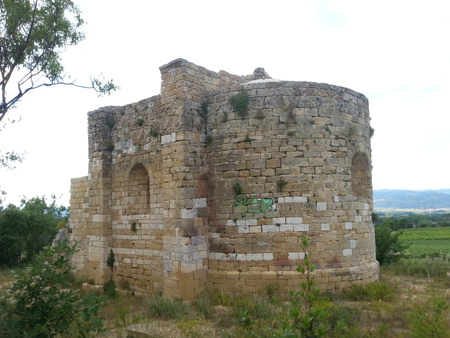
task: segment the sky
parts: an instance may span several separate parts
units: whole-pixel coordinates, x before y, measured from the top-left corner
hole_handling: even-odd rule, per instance
[[[402,189],[417,190],[450,188],[450,114],[448,102],[450,90],[450,45],[447,40],[450,29],[450,12],[445,1],[435,0],[426,1],[294,0],[267,1],[263,0],[217,1],[182,0],[164,1],[130,0],[126,2],[115,0],[75,0],[86,23],[83,29],[87,39],[61,53],[66,72],[79,84],[89,84],[89,77],[101,74],[119,84],[122,89],[108,97],[99,97],[92,91],[64,86],[39,89],[28,93],[8,115],[19,122],[7,124],[0,132],[0,148],[3,152],[13,150],[25,153],[25,160],[10,171],[0,170],[0,189],[6,192],[4,203],[18,204],[22,198],[56,195],[60,204],[68,205],[70,196],[70,179],[88,175],[87,113],[103,106],[128,104],[159,94],[161,78],[159,67],[177,58],[182,58],[216,72],[222,70],[239,75],[251,74],[256,67],[264,67],[271,77],[284,80],[322,82],[350,88],[365,95],[369,99],[371,124],[375,131],[372,141],[373,189]]]

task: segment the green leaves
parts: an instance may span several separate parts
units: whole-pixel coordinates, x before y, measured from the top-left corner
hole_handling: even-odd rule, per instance
[[[66,75],[59,55],[69,47],[77,44],[85,38],[84,33],[80,30],[84,23],[79,9],[71,0],[1,0],[0,5],[0,72],[1,76],[0,87],[1,94],[0,109],[0,122],[9,109],[15,105],[28,91],[45,86],[50,86],[60,84],[92,89],[96,90],[100,95],[109,94],[119,88],[112,80],[106,81],[100,78],[91,79],[91,86],[78,85],[73,82],[65,82]],[[19,74],[17,83],[9,84],[15,73]]]
[[[20,207],[10,205],[6,208],[0,211],[0,265],[15,266],[21,263],[31,261],[39,252],[42,248],[50,242],[57,231],[57,226],[61,223],[66,223],[68,216],[68,208],[61,206],[57,206],[54,201],[49,204],[42,198],[33,198],[29,200],[23,200]]]
[[[73,268],[70,264],[70,258],[76,251],[76,244],[69,245],[68,241],[62,241],[58,247],[47,247],[38,257],[28,270],[18,275],[18,279],[11,289],[11,296],[10,303],[14,304],[8,313],[5,320],[10,324],[8,329],[11,335],[29,337],[51,337],[59,335],[70,336],[76,331],[76,337],[86,337],[89,332],[103,332],[103,321],[98,317],[98,313],[103,307],[104,299],[96,295],[81,296],[80,291],[72,288],[74,280],[72,274]]]
[[[377,261],[382,265],[391,263],[399,261],[400,259],[404,257],[404,252],[407,247],[400,242],[399,237],[402,233],[402,231],[393,231],[389,226],[382,225],[375,227],[376,256]]]
[[[240,91],[240,92],[232,96],[229,101],[234,111],[241,117],[243,117],[247,114],[248,110],[249,98],[248,93],[245,91]]]

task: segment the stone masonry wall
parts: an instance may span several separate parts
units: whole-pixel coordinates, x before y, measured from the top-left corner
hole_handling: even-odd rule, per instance
[[[211,241],[209,256],[208,286],[232,292],[254,292],[255,288],[261,288],[269,282],[276,282],[284,292],[298,285],[299,274],[295,270],[304,257],[299,245],[302,234],[312,237],[312,260],[317,265],[316,279],[323,289],[340,290],[357,283],[378,280],[378,267],[374,257],[375,253],[373,227],[371,222],[372,198],[370,167],[370,124],[367,99],[362,95],[348,89],[324,84],[267,80],[245,83],[240,89],[247,91],[249,98],[249,111],[243,118],[232,112],[227,99],[237,92],[223,90],[221,94],[209,97],[209,127],[213,142],[208,148],[212,193],[209,202],[214,212],[209,214]],[[237,195],[233,189],[237,183],[243,192]],[[365,170],[354,170],[361,167]]]
[[[379,266],[375,260],[374,232],[371,221],[372,203],[369,112],[367,99],[362,95],[345,88],[323,84],[272,80],[260,67],[250,76],[236,76],[223,71],[216,73],[182,59],[178,59],[160,68],[162,77],[161,94],[123,107],[105,107],[89,113],[89,172],[87,177],[72,180],[71,215],[71,238],[80,241],[80,252],[74,259],[79,273],[99,284],[105,283],[111,276],[106,260],[112,249],[116,259],[112,279],[129,283],[134,290],[144,292],[163,291],[166,296],[192,299],[206,288],[218,288],[231,293],[256,292],[269,283],[278,283],[283,291],[287,291],[299,283],[302,277],[295,269],[303,258],[298,239],[305,234],[312,237],[311,253],[317,266],[316,277],[323,288],[333,290],[345,289],[352,284],[377,280]],[[230,98],[243,90],[249,97],[249,109],[245,116],[236,115],[230,104]],[[233,187],[238,185],[243,189],[238,195]]]

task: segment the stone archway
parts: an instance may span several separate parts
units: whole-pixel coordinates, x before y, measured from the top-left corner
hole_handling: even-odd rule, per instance
[[[127,215],[148,214],[150,207],[150,192],[149,175],[147,170],[142,163],[139,163],[134,165],[130,171],[128,178],[127,185],[127,203],[126,211]]]

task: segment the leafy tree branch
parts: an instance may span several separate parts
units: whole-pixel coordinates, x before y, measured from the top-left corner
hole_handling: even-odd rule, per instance
[[[1,77],[0,84],[1,99],[0,106],[0,122],[8,111],[28,92],[35,89],[57,85],[69,85],[81,88],[93,89],[102,95],[109,94],[119,88],[112,80],[107,81],[97,78],[91,79],[91,85],[79,85],[72,81],[65,81],[66,75],[60,56],[68,47],[76,45],[85,38],[80,28],[84,25],[80,10],[71,0],[1,0],[0,5],[0,73]]]

